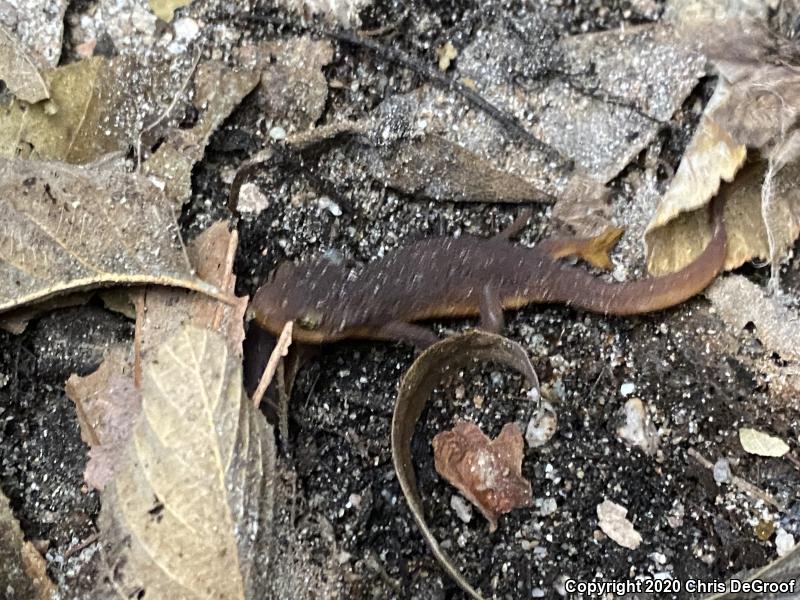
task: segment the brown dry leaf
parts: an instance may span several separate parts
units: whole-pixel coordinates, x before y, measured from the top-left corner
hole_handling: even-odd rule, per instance
[[[200,64],[194,77],[195,93],[193,103],[199,112],[195,126],[189,129],[174,128],[166,133],[166,138],[154,153],[141,165],[143,173],[163,183],[165,193],[177,212],[191,194],[191,173],[195,164],[202,159],[209,139],[216,129],[257,85],[260,75],[258,71],[231,68],[218,60]]]
[[[171,22],[174,16],[175,9],[190,5],[193,0],[148,0],[149,5],[153,13],[160,19],[166,22]]]
[[[221,334],[185,325],[165,344],[154,351],[143,366],[142,412],[125,451],[125,459],[112,483],[103,491],[99,523],[108,561],[114,565],[112,587],[123,595],[142,593],[154,598],[212,598],[239,599],[264,597],[265,574],[271,519],[275,452],[272,432],[261,414],[254,410],[243,392],[240,360],[234,356]],[[106,591],[106,583],[98,582],[98,592]]]
[[[800,233],[800,193],[797,188],[800,171],[796,159],[800,150],[800,137],[792,130],[800,117],[800,75],[797,68],[798,56],[788,52],[792,44],[778,38],[759,25],[736,20],[704,28],[705,49],[720,74],[717,87],[673,180],[645,234],[649,272],[655,276],[681,269],[699,253],[708,236],[703,208],[716,193],[720,180],[733,183],[728,189],[728,206],[726,210],[726,228],[729,236],[726,269],[733,269],[754,258],[768,259],[775,266]],[[735,175],[745,162],[746,148],[757,149],[772,162],[753,158],[741,174]],[[699,27],[695,24],[682,33],[687,38],[695,37]]]
[[[25,541],[23,533],[11,510],[8,498],[0,491],[0,588],[4,597],[22,598],[32,600],[49,600],[55,596],[56,587],[46,574],[46,562],[30,542]]]
[[[641,544],[642,538],[641,534],[634,528],[632,523],[626,518],[627,509],[620,505],[608,500],[606,500],[597,506],[598,524],[602,531],[618,544],[628,549],[635,550]]]
[[[452,430],[438,433],[433,440],[435,467],[438,473],[454,486],[479,509],[489,522],[490,533],[496,531],[498,517],[518,507],[526,507],[532,505],[532,490],[530,482],[521,476],[524,443],[522,433],[516,423],[505,424],[497,438],[492,440],[482,432],[478,426],[470,422],[458,421]]]
[[[89,446],[89,458],[84,473],[84,480],[95,489],[102,490],[112,479],[119,467],[121,457],[130,437],[135,422],[141,410],[141,395],[135,387],[131,374],[129,348],[115,347],[96,371],[84,377],[73,374],[65,383],[65,393],[75,404],[83,441]]]
[[[245,46],[238,50],[238,59],[241,64],[260,71],[261,78],[257,93],[256,102],[263,110],[267,129],[278,126],[288,133],[306,130],[314,126],[323,112],[328,94],[328,82],[322,70],[333,59],[333,47],[329,40],[315,40],[310,35],[261,43],[257,45]]]
[[[473,588],[442,549],[425,521],[423,505],[417,488],[411,452],[411,442],[416,425],[434,388],[442,381],[467,366],[487,362],[506,366],[521,373],[532,390],[539,392],[538,380],[525,350],[517,343],[498,335],[477,330],[464,334],[450,337],[435,344],[420,355],[405,374],[401,382],[393,413],[391,442],[394,467],[402,490],[414,518],[432,552],[444,570],[470,597],[479,600],[483,598],[479,592]]]
[[[161,191],[141,176],[58,164],[0,158],[0,206],[3,216],[0,226],[0,312],[69,292],[100,286],[150,284],[180,287],[227,299],[217,289],[194,276],[182,247],[177,226]]]
[[[15,36],[0,24],[0,78],[6,85],[9,91],[20,100],[30,103],[36,103],[49,97],[49,89],[41,75],[37,66],[17,40]]]
[[[230,294],[230,301],[226,304],[179,290],[161,289],[148,289],[145,296],[144,319],[138,324],[141,331],[141,354],[146,355],[151,349],[159,346],[185,323],[222,333],[235,357],[241,355],[244,336],[244,319],[249,297],[234,297],[236,278],[233,274],[233,264],[238,243],[238,231],[230,230],[227,222],[219,221],[203,232],[187,246],[187,253],[198,277],[218,287],[222,292]]]
[[[56,160],[79,164],[88,163],[114,151],[127,149],[135,140],[142,123],[147,123],[170,102],[175,85],[171,80],[166,62],[145,66],[131,56],[107,60],[97,57],[42,72],[44,80],[50,91],[50,100],[32,105],[14,100],[8,107],[0,108],[0,156]],[[124,81],[126,86],[120,86],[119,81]]]

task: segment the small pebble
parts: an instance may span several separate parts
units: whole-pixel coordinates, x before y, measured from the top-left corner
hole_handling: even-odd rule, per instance
[[[730,461],[726,458],[721,458],[716,461],[713,470],[713,476],[716,482],[720,484],[729,483],[731,480],[732,475],[730,467]]]
[[[467,500],[460,495],[456,494],[451,497],[451,501],[450,503],[451,507],[459,518],[461,520],[465,523],[469,523],[472,519],[472,507]]]
[[[286,132],[284,128],[279,126],[273,126],[269,131],[269,136],[275,141],[280,141],[286,139]]]
[[[176,39],[180,40],[189,41],[193,40],[199,33],[200,27],[194,19],[188,17],[184,17],[174,21],[173,26]]]
[[[775,539],[776,548],[778,556],[782,557],[786,555],[794,549],[796,542],[792,534],[791,534],[782,529],[779,529]]]
[[[339,205],[326,196],[323,196],[318,199],[318,206],[323,210],[328,210],[329,213],[334,216],[337,217],[342,215],[342,211]]]
[[[658,432],[648,417],[644,403],[638,398],[631,398],[624,404],[624,413],[625,421],[623,425],[617,428],[616,432],[619,439],[628,445],[641,448],[647,455],[653,455],[658,448],[659,442]]]
[[[529,447],[533,448],[542,446],[550,440],[557,430],[558,424],[558,420],[557,415],[552,405],[548,402],[543,402],[539,408],[529,421],[526,428],[525,435],[525,439]]]
[[[631,382],[624,382],[620,388],[620,392],[622,396],[628,396],[635,392],[635,384]]]

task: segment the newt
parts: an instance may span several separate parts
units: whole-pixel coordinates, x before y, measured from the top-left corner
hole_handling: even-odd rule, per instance
[[[525,225],[516,223],[493,238],[463,236],[456,238],[427,238],[354,269],[325,258],[298,264],[283,262],[266,284],[258,288],[251,307],[257,324],[277,336],[287,321],[294,320],[293,339],[315,345],[345,339],[365,339],[410,342],[422,349],[439,340],[436,334],[416,322],[432,319],[481,316],[481,327],[495,332],[503,327],[503,311],[537,303],[558,303],[605,315],[634,315],[658,311],[680,304],[704,290],[724,267],[727,241],[723,215],[724,201],[717,197],[710,206],[712,239],[694,261],[675,273],[629,282],[609,282],[580,267],[558,260],[573,254],[598,267],[610,267],[608,253],[623,231],[615,228],[595,238],[547,238],[532,248],[513,244],[509,239]]]

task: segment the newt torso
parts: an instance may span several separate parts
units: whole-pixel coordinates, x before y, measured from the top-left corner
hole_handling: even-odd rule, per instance
[[[560,302],[603,314],[629,315],[654,311],[678,304],[702,291],[720,271],[724,263],[726,241],[720,206],[716,211],[711,242],[696,260],[682,270],[669,275],[625,283],[606,282],[583,268],[562,263],[557,257],[576,252],[563,250],[591,240],[546,240],[532,249],[516,245],[505,239],[464,236],[457,238],[432,238],[417,242],[355,269],[324,259],[298,265],[284,264],[277,271],[273,280],[260,288],[253,301],[254,317],[261,326],[277,335],[287,320],[295,321],[294,337],[300,341],[320,343],[346,338],[391,339],[416,340],[420,331],[409,324],[422,320],[479,315],[491,304],[485,298],[495,299],[503,309],[514,309],[528,304]]]

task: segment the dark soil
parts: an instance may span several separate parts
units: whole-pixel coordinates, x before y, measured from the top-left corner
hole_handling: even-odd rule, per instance
[[[466,374],[462,400],[448,388],[430,403],[414,441],[415,466],[428,520],[437,536],[472,583],[494,598],[561,597],[566,578],[587,581],[660,577],[717,581],[775,558],[774,537],[759,541],[753,528],[774,519],[775,510],[714,480],[712,473],[686,453],[691,448],[711,461],[730,456],[736,473],[786,506],[779,525],[800,538],[800,472],[787,461],[746,455],[738,442],[739,426],[762,428],[789,441],[800,437],[800,405],[777,401],[753,364],[765,351],[751,332],[730,332],[701,297],[673,310],[635,319],[606,318],[561,307],[533,307],[508,315],[506,334],[528,348],[546,397],[555,407],[560,423],[555,437],[541,449],[526,449],[522,474],[532,482],[536,504],[504,516],[493,534],[475,509],[470,523],[463,523],[449,506],[455,491],[434,472],[430,439],[459,419],[473,419],[492,437],[511,419],[526,423],[532,412],[507,374],[488,365],[485,372]],[[412,520],[392,467],[388,434],[397,384],[415,356],[411,348],[385,343],[341,343],[324,348],[298,376],[290,403],[290,433],[281,467],[295,481],[288,504],[277,509],[309,553],[311,565],[337,581],[343,598],[463,598],[463,592],[441,571]],[[64,552],[92,535],[100,501],[81,481],[86,455],[72,404],[64,394],[63,383],[71,373],[88,373],[100,363],[105,349],[132,334],[132,323],[96,305],[55,311],[35,321],[23,335],[0,334],[0,483],[29,539],[46,541],[50,574],[77,598],[93,575],[94,547],[65,560]],[[515,207],[426,201],[400,196],[371,180],[338,181],[324,162],[305,166],[288,181],[266,174],[258,181],[272,202],[260,216],[238,221],[241,243],[236,265],[240,293],[252,293],[281,260],[307,257],[332,249],[364,262],[418,237],[463,233],[490,236],[512,221]],[[249,98],[215,135],[204,160],[195,170],[192,200],[180,220],[187,238],[226,213],[228,187],[219,174],[239,164],[265,141],[256,124],[259,111]],[[359,117],[389,94],[410,90],[420,82],[417,75],[384,63],[364,51],[340,45],[327,74],[343,81],[360,79],[360,90],[332,89],[324,121],[339,111]],[[429,61],[431,49],[456,36],[468,40],[473,24],[488,16],[477,2],[412,3],[413,25],[399,31],[395,43]],[[628,2],[551,2],[564,32],[598,31],[657,18]],[[660,450],[652,457],[617,440],[625,383],[632,383],[661,434]],[[598,531],[596,508],[606,498],[624,506],[644,540],[637,550],[625,550]],[[692,128],[676,122],[656,143],[674,169]],[[379,3],[367,12],[364,27],[379,27],[404,13],[399,4]],[[547,235],[549,208],[537,204],[533,221],[519,243],[531,243]],[[316,203],[319,195],[302,170],[327,180],[326,192],[343,210],[338,217]],[[797,259],[782,279],[786,293],[800,295]],[[433,324],[442,336],[476,324],[464,321]],[[644,166],[633,164],[614,186],[618,200],[624,200],[627,176]],[[764,273],[750,268],[749,276],[762,280]],[[473,404],[477,395],[486,399],[481,409]],[[702,85],[693,101],[708,92]],[[555,510],[543,509],[554,498]]]

